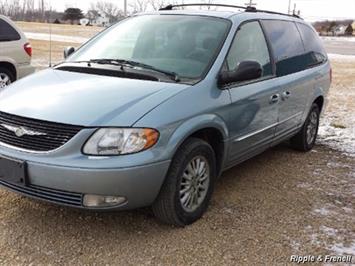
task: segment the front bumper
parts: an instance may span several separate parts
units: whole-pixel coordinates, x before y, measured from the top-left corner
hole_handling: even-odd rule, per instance
[[[171,161],[167,161],[147,165],[127,168],[107,169],[103,169],[67,167],[31,162],[27,162],[27,174],[29,183],[26,187],[0,181],[0,185],[23,195],[43,200],[62,205],[79,208],[90,209],[82,205],[82,199],[85,194],[90,194],[108,196],[117,196],[124,197],[128,200],[121,205],[108,208],[93,208],[96,210],[115,209],[119,210],[128,209],[133,209],[148,206],[152,204],[157,196],[163,183]]]

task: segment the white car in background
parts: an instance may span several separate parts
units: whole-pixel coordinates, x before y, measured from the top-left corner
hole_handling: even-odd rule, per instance
[[[11,20],[4,16],[0,15],[0,89],[1,89],[9,85],[16,80],[21,78],[34,72],[36,70],[31,65],[32,49],[30,44],[27,39],[23,33]]]

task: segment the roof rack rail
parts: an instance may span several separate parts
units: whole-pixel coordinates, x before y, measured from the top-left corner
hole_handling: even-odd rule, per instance
[[[246,6],[242,6],[223,4],[219,4],[197,3],[193,3],[189,4],[181,4],[173,5],[171,4],[166,6],[159,9],[159,11],[170,11],[178,7],[200,6],[206,6],[225,7],[231,8],[244,9],[246,13],[247,12],[259,12],[273,14],[287,16],[299,18],[301,18],[301,17],[295,14],[291,14],[293,15],[283,13],[265,10],[260,10],[254,7],[250,6],[244,7]]]
[[[167,10],[165,11],[173,10],[173,8],[180,7],[197,6],[209,6],[224,7],[235,8],[248,10],[253,11],[255,10],[256,12],[256,8],[255,7],[247,6],[249,7],[233,5],[223,4],[216,4],[210,3],[212,4],[204,3],[192,3],[190,4],[179,4],[173,5],[171,4],[161,8],[158,10],[162,11]]]

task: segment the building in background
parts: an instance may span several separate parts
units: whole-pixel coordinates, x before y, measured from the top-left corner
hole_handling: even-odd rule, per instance
[[[109,16],[105,13],[97,10],[89,10],[87,13],[85,18],[80,21],[81,26],[82,25],[86,25],[99,26],[106,27],[110,25],[110,20]]]

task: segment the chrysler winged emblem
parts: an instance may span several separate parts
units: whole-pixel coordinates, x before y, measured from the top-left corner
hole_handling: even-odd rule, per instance
[[[1,126],[10,131],[14,133],[17,137],[21,137],[25,135],[34,136],[44,136],[48,134],[36,131],[20,126],[14,126],[6,124],[1,124]]]

